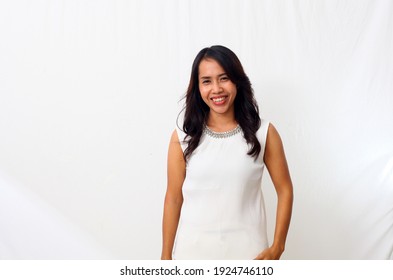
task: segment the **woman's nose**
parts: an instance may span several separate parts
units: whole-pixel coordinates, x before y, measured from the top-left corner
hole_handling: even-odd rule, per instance
[[[214,93],[220,93],[222,90],[222,88],[220,84],[218,83],[220,82],[213,82],[212,87],[213,94]]]

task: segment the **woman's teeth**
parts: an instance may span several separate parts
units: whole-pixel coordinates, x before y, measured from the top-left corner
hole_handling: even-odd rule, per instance
[[[222,97],[218,98],[213,98],[213,101],[216,102],[220,102],[224,100],[225,98],[226,97]]]

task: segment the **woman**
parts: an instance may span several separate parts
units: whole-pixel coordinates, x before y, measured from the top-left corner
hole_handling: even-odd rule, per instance
[[[291,216],[293,197],[292,185],[282,143],[279,134],[273,125],[259,117],[259,111],[250,82],[237,56],[228,48],[221,46],[213,46],[200,51],[193,63],[191,76],[187,92],[183,125],[173,131],[168,150],[167,189],[164,206],[163,227],[163,245],[161,259],[279,259],[284,250]],[[265,210],[261,188],[261,182],[264,166],[267,167],[278,196],[277,212],[274,239],[270,247],[267,239]]]

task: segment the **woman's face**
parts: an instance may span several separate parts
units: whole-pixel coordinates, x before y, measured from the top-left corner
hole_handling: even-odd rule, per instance
[[[221,66],[216,60],[212,59],[203,59],[199,66],[199,74],[198,79],[201,96],[204,101],[210,109],[210,113],[222,114],[234,117],[234,101],[236,97],[237,91],[236,85],[231,81]]]

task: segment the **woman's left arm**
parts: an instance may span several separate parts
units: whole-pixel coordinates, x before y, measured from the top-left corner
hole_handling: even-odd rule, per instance
[[[283,145],[279,134],[273,125],[270,123],[268,130],[265,149],[264,161],[276,190],[277,196],[277,204],[276,223],[274,235],[274,240],[271,246],[260,253],[255,259],[262,260],[270,260],[279,259],[285,249],[285,244],[291,218],[293,199],[293,188],[285,155]]]

